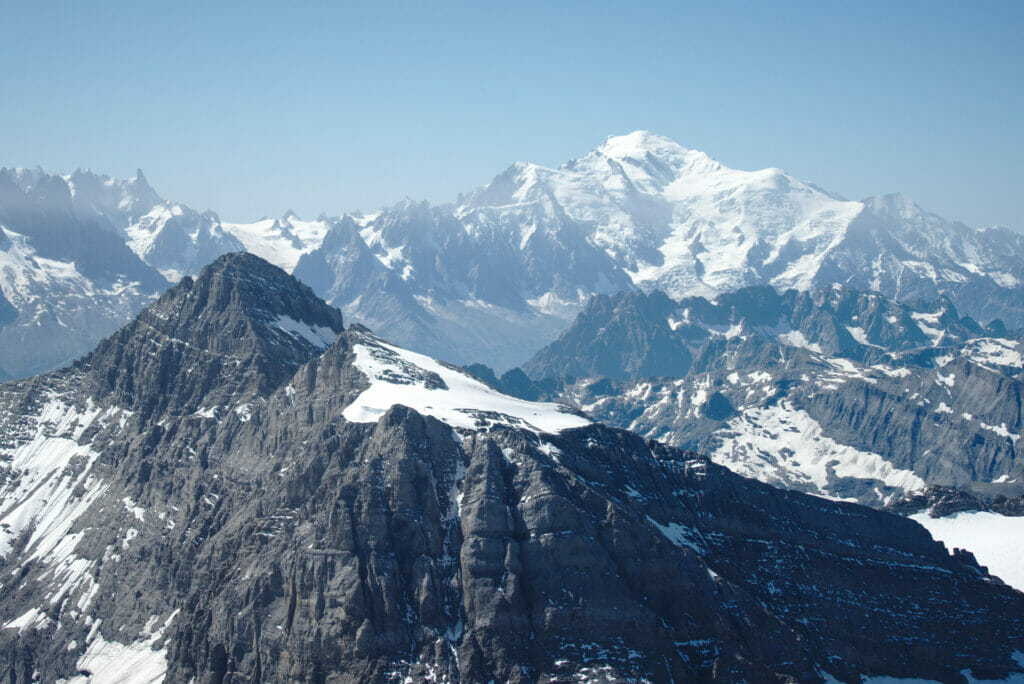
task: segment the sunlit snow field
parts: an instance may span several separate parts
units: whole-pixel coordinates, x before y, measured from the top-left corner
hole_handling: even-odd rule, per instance
[[[1024,517],[1013,517],[987,512],[962,512],[949,517],[933,518],[922,512],[910,517],[927,528],[936,539],[945,543],[947,547],[968,549],[974,554],[981,565],[987,566],[990,572],[1018,590],[1024,591],[1024,550],[1021,542],[1024,538]]]

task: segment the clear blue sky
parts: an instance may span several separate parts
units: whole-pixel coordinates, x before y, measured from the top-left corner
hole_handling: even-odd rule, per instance
[[[1000,223],[1024,230],[1024,1],[765,2],[629,3],[565,2],[461,3],[296,3],[4,2],[0,27],[0,164],[68,171],[79,166],[126,177],[141,166],[160,194],[200,209],[214,208],[226,219],[244,220],[294,209],[304,216],[372,208],[408,197],[444,202],[487,181],[517,159],[553,166],[591,150],[606,136],[646,127],[743,170],[775,165],[851,198],[902,190],[934,212],[975,225]]]

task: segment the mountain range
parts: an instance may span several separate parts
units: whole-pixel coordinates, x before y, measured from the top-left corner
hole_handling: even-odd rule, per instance
[[[523,367],[535,393],[561,393],[597,417],[671,444],[709,454],[732,469],[772,482],[824,495],[851,496],[866,504],[883,505],[893,496],[927,484],[1020,495],[1024,463],[1018,460],[1017,440],[1024,429],[1021,396],[1024,378],[1024,338],[997,325],[984,328],[945,301],[913,306],[836,284],[810,292],[779,292],[767,287],[745,288],[710,301],[697,296],[676,301],[661,293],[628,292],[594,298],[566,332]]]
[[[57,367],[82,354],[104,336],[124,324],[170,283],[132,251],[97,213],[77,210],[67,182],[62,178],[38,173],[0,169],[0,378],[22,377]]]
[[[950,553],[915,522],[890,513],[777,488],[730,472],[699,455],[599,423],[569,406],[503,395],[464,370],[385,340],[360,325],[342,326],[342,314],[284,271],[251,254],[230,254],[181,281],[71,367],[0,386],[0,671],[6,681],[156,681],[730,681],[859,682],[872,676],[970,682],[1024,676],[1024,596],[993,577],[966,551]]]
[[[514,164],[488,184],[440,207],[408,200],[374,213],[301,221],[293,213],[252,223],[230,223],[158,197],[141,173],[127,182],[81,171],[64,177],[26,170],[3,170],[0,219],[4,232],[0,314],[0,366],[15,378],[55,367],[84,352],[154,298],[165,283],[196,272],[217,255],[245,248],[294,274],[347,316],[409,347],[458,364],[482,361],[503,370],[520,364],[566,329],[591,296],[628,290],[661,291],[672,297],[711,296],[758,285],[807,291],[835,282],[909,303],[943,297],[984,326],[997,318],[1010,328],[1024,327],[1024,236],[1003,228],[974,229],[929,213],[899,194],[851,202],[777,169],[750,172],[731,170],[703,154],[646,131],[611,137],[593,151],[556,169],[525,163]],[[90,240],[71,240],[62,253],[19,221],[24,205],[47,211],[57,205],[67,230],[109,231],[105,280],[76,270],[80,260],[73,246]],[[73,317],[83,323],[62,328],[59,321]]]
[[[617,678],[855,680],[865,676],[1001,676],[1016,669],[1017,623],[990,612],[998,601],[978,588],[967,600],[993,624],[952,627],[930,611],[915,622],[878,615],[902,596],[959,616],[942,576],[1024,588],[1024,467],[1018,459],[1024,382],[1023,237],[1004,228],[975,229],[934,216],[899,194],[851,202],[777,170],[740,172],[643,131],[607,139],[597,150],[554,169],[518,162],[485,186],[440,207],[408,200],[383,210],[303,221],[291,211],[278,218],[235,224],[159,197],[141,173],[124,181],[83,171],[60,177],[38,170],[0,169],[0,379],[42,375],[0,386],[0,564],[19,578],[0,585],[10,678],[123,677],[116,663],[186,679],[388,678]],[[667,541],[642,562],[660,564],[680,547],[695,553],[738,604],[703,598],[683,611],[690,622],[744,624],[700,638],[655,610],[677,647],[653,647],[637,627],[613,646],[596,613],[579,614],[597,629],[588,643],[568,643],[568,626],[537,628],[538,607],[560,592],[647,625],[650,597],[615,534],[647,540],[649,522]],[[819,569],[856,595],[861,617],[843,625],[819,587],[790,586],[776,602],[770,565],[794,576]],[[866,653],[878,644],[849,630],[872,619],[912,634],[911,642],[960,640],[972,646],[953,658],[928,651]],[[295,638],[332,634],[345,646],[302,651],[263,636],[291,624],[300,605],[312,611]],[[460,502],[473,467],[488,473],[487,496],[501,502],[466,524]],[[585,571],[573,586],[543,581],[583,558],[623,586],[610,600]],[[544,545],[539,556],[508,554],[590,525],[582,546]],[[860,575],[866,564],[895,568],[912,556],[927,576]],[[91,601],[123,581],[136,588],[138,607]],[[539,645],[510,648],[500,637],[514,624],[545,635]],[[751,599],[768,611],[771,638],[753,638],[746,629],[768,618],[732,608]],[[489,557],[500,509],[507,538],[501,563]],[[893,512],[911,518],[959,551],[950,559],[913,521],[891,522]],[[702,586],[679,568],[662,572],[655,582]],[[424,540],[408,534],[413,510],[430,520]],[[639,670],[631,652],[664,661],[664,669]],[[370,651],[358,630],[392,635]],[[498,586],[517,600],[500,606],[484,596]],[[816,549],[812,567],[792,554],[795,547]],[[839,635],[825,638],[805,621],[821,620]],[[388,501],[351,493],[392,488]],[[558,507],[525,504],[537,496],[558,498]],[[560,647],[574,654],[561,666],[549,659]],[[978,646],[989,628],[999,653]],[[340,586],[345,592],[328,611],[325,597]],[[480,632],[462,639],[472,612]],[[364,622],[347,615],[357,595]],[[285,540],[309,540],[310,555]],[[266,669],[283,657],[293,670]],[[219,623],[229,609],[246,618]],[[407,493],[435,491],[433,502]]]
[[[502,369],[518,364],[563,329],[591,296],[632,289],[662,291],[672,296],[711,296],[754,284],[806,290],[835,282],[876,291],[904,302],[945,296],[966,313],[985,323],[999,317],[1009,326],[1024,325],[1021,305],[1024,237],[1005,229],[975,230],[928,213],[901,195],[849,202],[776,169],[753,172],[732,171],[704,155],[647,132],[609,138],[592,153],[554,169],[516,163],[487,185],[446,208],[408,202],[336,227],[325,245],[300,259],[294,273],[350,316],[401,342],[458,363],[486,360]]]

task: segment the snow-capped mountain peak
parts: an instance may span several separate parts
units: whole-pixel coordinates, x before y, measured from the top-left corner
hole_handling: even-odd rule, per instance
[[[506,368],[524,359],[523,345],[535,347],[560,326],[564,327],[590,295],[629,289],[660,290],[673,297],[713,296],[751,285],[808,291],[836,281],[908,302],[949,296],[959,309],[985,324],[997,316],[1013,327],[1024,322],[1024,309],[1011,289],[1024,282],[1024,239],[1004,231],[981,231],[929,214],[901,195],[852,202],[775,167],[752,171],[731,169],[700,150],[686,148],[661,135],[643,130],[607,138],[595,150],[554,168],[526,162],[514,163],[484,186],[462,197],[455,207],[403,203],[369,216],[354,217],[363,246],[340,234],[323,253],[308,253],[295,269],[353,318],[420,350],[460,363],[487,358]],[[357,262],[381,275],[356,282],[341,270]],[[365,290],[371,280],[395,300],[383,306],[378,295]],[[529,312],[534,322],[522,327],[521,313]],[[471,317],[474,322],[466,334],[456,333]],[[484,311],[491,311],[487,324],[479,320]]]
[[[583,159],[604,157],[622,163],[626,163],[641,167],[647,164],[671,168],[678,172],[684,170],[699,173],[713,172],[721,168],[721,164],[702,151],[686,148],[668,138],[646,130],[639,130],[625,135],[609,136],[601,145]]]
[[[643,289],[661,289],[673,295],[710,294],[764,282],[767,274],[776,286],[809,288],[825,253],[843,237],[845,226],[864,209],[861,203],[842,201],[773,167],[753,172],[732,170],[702,152],[685,148],[668,139],[645,130],[608,138],[596,150],[555,170],[532,164],[516,164],[466,201],[457,214],[471,224],[492,223],[507,230],[527,220],[551,235],[564,235],[565,230],[584,231],[586,241],[606,254],[613,265]],[[525,215],[513,224],[509,213]]]

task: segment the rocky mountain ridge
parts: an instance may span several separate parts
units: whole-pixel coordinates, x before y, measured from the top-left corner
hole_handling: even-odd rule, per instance
[[[522,397],[557,399],[577,406],[601,420],[680,447],[706,453],[718,464],[776,486],[882,507],[912,516],[940,538],[967,547],[1017,587],[1024,587],[1024,569],[1014,551],[1024,527],[1016,502],[1024,493],[1024,465],[1020,460],[1021,402],[1024,345],[1019,332],[1009,332],[997,320],[984,328],[943,300],[910,305],[838,285],[808,292],[747,288],[712,299],[690,298],[676,301],[660,293],[628,293],[595,298],[567,331],[526,365],[533,379],[520,369],[498,376],[485,366],[469,366],[470,371],[499,389]]]
[[[1017,376],[1023,359],[1018,349],[1024,331],[1009,331],[999,318],[984,327],[968,316],[962,316],[948,299],[902,303],[871,292],[834,284],[811,291],[788,290],[781,292],[766,286],[748,287],[713,298],[691,297],[675,300],[660,292],[644,294],[635,291],[595,297],[560,338],[536,354],[523,368],[533,379],[601,376],[624,380],[680,376],[700,368],[708,344],[755,335],[759,338],[829,357],[838,357],[868,365],[940,367],[961,356]]]
[[[395,346],[356,325],[340,332],[340,316],[283,272],[251,256],[230,255],[165,294],[140,317],[69,369],[1,386],[3,583],[0,587],[0,669],[6,681],[133,677],[201,681],[399,681],[408,678],[458,681],[687,680],[860,681],[863,676],[994,679],[1024,672],[1024,596],[986,574],[966,553],[950,554],[915,523],[886,513],[781,490],[733,474],[699,456],[600,425],[563,407],[504,396],[456,368]]]

